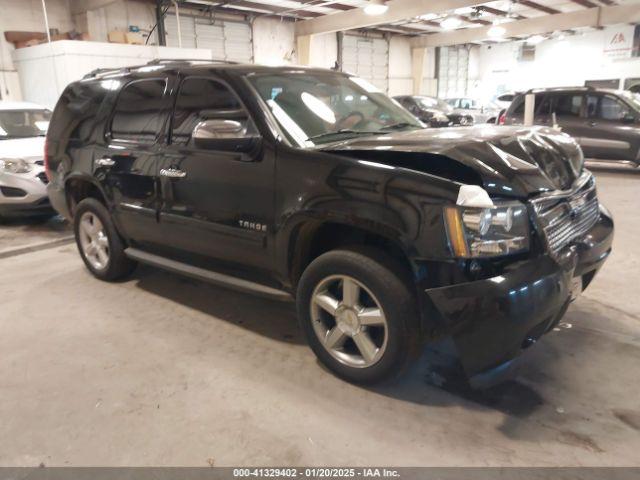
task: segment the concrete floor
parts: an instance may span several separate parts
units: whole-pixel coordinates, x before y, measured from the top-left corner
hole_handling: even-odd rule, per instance
[[[400,380],[380,388],[363,389],[338,380],[319,366],[310,350],[302,343],[291,306],[224,290],[144,267],[129,281],[109,285],[93,279],[83,266],[73,244],[0,258],[0,465],[220,465],[417,465],[640,466],[640,305],[637,243],[640,236],[639,174],[597,172],[600,195],[616,216],[617,228],[614,253],[588,291],[574,303],[557,331],[548,335],[528,352],[528,361],[517,380],[481,394],[441,389],[427,383],[427,367],[422,361]]]

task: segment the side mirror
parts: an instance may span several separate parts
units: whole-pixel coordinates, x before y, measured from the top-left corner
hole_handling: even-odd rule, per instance
[[[246,114],[243,120],[227,119],[207,119],[200,122],[196,125],[192,133],[192,139],[196,148],[203,149],[244,153],[248,154],[257,151],[261,142],[261,137],[256,134],[248,132]]]
[[[635,123],[636,121],[636,117],[630,113],[629,114],[628,112],[624,114],[621,119],[622,123],[629,124]]]

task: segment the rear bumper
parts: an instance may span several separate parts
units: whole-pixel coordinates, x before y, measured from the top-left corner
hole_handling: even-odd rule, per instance
[[[447,332],[452,337],[461,363],[472,384],[483,386],[503,380],[505,374],[512,373],[517,362],[513,361],[522,351],[555,326],[564,314],[571,299],[573,277],[580,278],[583,289],[587,286],[610,253],[613,236],[613,221],[609,213],[603,208],[597,223],[582,239],[564,250],[559,258],[555,259],[548,255],[515,264],[500,275],[482,280],[425,290],[426,295],[439,313]]]
[[[71,220],[71,213],[70,213],[64,189],[59,187],[56,181],[47,184],[47,193],[52,206],[58,213],[68,220]]]

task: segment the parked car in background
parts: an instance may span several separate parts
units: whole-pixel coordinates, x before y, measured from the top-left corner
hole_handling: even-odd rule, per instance
[[[492,102],[484,104],[474,99],[465,97],[457,97],[444,99],[445,102],[452,107],[455,113],[471,116],[475,124],[490,123],[496,123],[501,109],[500,106]]]
[[[552,126],[554,121],[566,133],[574,137],[581,146],[586,158],[604,161],[623,162],[636,166],[640,166],[640,96],[628,91],[604,89],[589,87],[577,87],[573,88],[555,88],[531,90],[529,93],[535,94],[535,103],[534,124]],[[519,125],[523,123],[525,97],[526,93],[517,94],[505,116],[505,125]]]
[[[46,190],[47,180],[44,164],[44,150],[45,136],[51,115],[50,111],[38,105],[24,102],[0,102],[0,217],[35,215],[51,215],[55,213],[49,202]]]
[[[465,126],[474,124],[472,115],[454,112],[454,109],[445,102],[434,97],[426,96],[412,96],[407,95],[403,96],[398,96],[394,97],[401,105],[420,120],[432,127]]]
[[[79,253],[89,271],[98,279],[112,281],[127,276],[139,262],[252,293],[296,302],[300,326],[319,361],[341,378],[360,383],[374,383],[397,374],[421,354],[424,345],[447,336],[453,341],[465,371],[476,387],[494,382],[513,367],[512,360],[558,324],[572,299],[587,287],[612,250],[613,220],[599,203],[592,173],[584,169],[580,148],[569,136],[548,128],[493,127],[458,129],[453,136],[445,129],[430,129],[369,83],[346,73],[317,69],[176,62],[152,70],[145,66],[92,74],[67,86],[56,106],[48,134],[46,160],[51,179],[48,189],[52,203],[66,217],[72,219]]]

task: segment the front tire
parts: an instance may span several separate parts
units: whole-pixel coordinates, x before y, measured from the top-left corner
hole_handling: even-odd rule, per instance
[[[299,321],[310,346],[322,364],[338,376],[348,381],[363,384],[377,383],[399,374],[417,354],[420,343],[420,334],[415,295],[408,275],[397,263],[380,251],[335,250],[317,257],[305,270],[299,282],[296,301]]]
[[[74,218],[74,232],[79,252],[87,268],[96,278],[107,281],[114,281],[128,276],[136,267],[136,263],[124,255],[124,244],[115,227],[105,206],[97,200],[92,198],[88,198],[81,201],[77,206]]]

